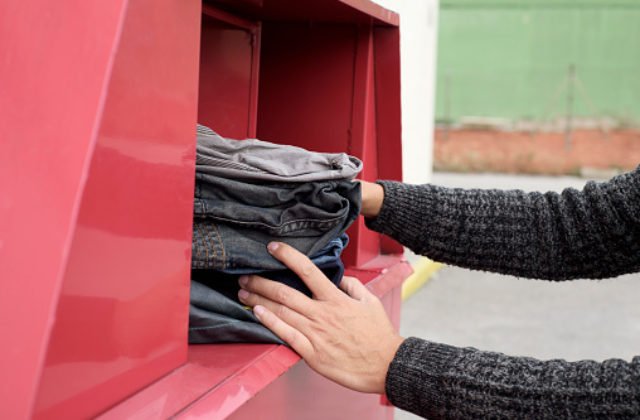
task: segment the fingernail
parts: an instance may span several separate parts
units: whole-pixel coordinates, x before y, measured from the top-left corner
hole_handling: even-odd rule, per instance
[[[243,289],[240,289],[238,292],[238,296],[240,300],[246,300],[250,294],[250,293]]]
[[[254,313],[259,316],[263,314],[265,310],[264,307],[258,305],[253,308]]]
[[[243,275],[239,277],[238,282],[241,287],[245,287],[248,283],[248,276],[244,275]]]
[[[273,252],[277,250],[280,244],[277,242],[270,242],[267,246],[269,252]]]

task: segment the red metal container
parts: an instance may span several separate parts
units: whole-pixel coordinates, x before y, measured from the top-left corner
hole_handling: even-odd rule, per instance
[[[254,137],[329,152],[350,152],[365,161],[364,179],[401,178],[399,17],[367,0],[245,0],[241,1],[157,0],[58,3],[41,0],[11,0],[0,3],[0,326],[4,342],[0,349],[0,418],[161,418],[166,416],[220,418],[324,418],[331,417],[390,418],[394,412],[376,396],[350,392],[314,374],[288,347],[269,345],[187,345],[187,325],[196,120],[232,138]],[[397,326],[399,321],[400,285],[410,272],[398,245],[365,229],[361,219],[350,230],[352,241],[344,256],[350,274],[361,278],[383,301]]]

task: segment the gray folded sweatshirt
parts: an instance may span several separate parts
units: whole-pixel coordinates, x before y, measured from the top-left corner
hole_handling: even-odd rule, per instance
[[[604,183],[589,182],[582,191],[567,189],[560,193],[527,193],[520,191],[450,189],[431,185],[411,185],[390,181],[379,181],[386,191],[379,217],[367,221],[368,227],[392,237],[415,252],[439,261],[467,268],[556,281],[584,278],[598,279],[640,271],[640,167]],[[630,362],[614,359],[601,362],[589,361],[569,362],[562,360],[543,361],[439,344],[416,338],[408,338],[401,346],[390,365],[386,380],[386,390],[389,400],[398,407],[430,419],[445,418],[462,419],[485,418],[640,418],[640,356]]]

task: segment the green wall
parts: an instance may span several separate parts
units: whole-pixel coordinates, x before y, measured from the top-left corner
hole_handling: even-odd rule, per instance
[[[441,121],[448,119],[455,121],[464,116],[481,116],[506,118],[510,120],[534,119],[541,120],[564,115],[569,87],[567,82],[569,65],[574,64],[578,83],[574,85],[575,116],[600,118],[610,116],[624,123],[640,123],[640,0],[562,0],[466,0],[441,0],[439,31],[436,118]]]

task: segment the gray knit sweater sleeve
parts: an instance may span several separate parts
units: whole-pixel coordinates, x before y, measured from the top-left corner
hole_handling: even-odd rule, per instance
[[[430,185],[415,186],[388,181],[381,181],[386,193],[379,217],[366,223],[370,228],[389,235],[415,251],[436,260],[469,268],[543,279],[604,278],[640,270],[640,167],[633,172],[619,176],[606,183],[588,183],[582,191],[568,189],[560,193],[526,193],[519,191],[449,189]],[[401,346],[390,365],[386,380],[386,390],[389,400],[398,407],[432,419],[443,418],[461,419],[480,418],[640,418],[640,356],[629,362],[621,360],[568,362],[560,360],[543,361],[439,344],[410,337]]]
[[[386,389],[389,400],[398,407],[430,419],[478,419],[482,418],[505,419],[605,419],[640,419],[640,357],[635,357],[630,363],[622,360],[613,359],[600,363],[592,361],[567,362],[562,360],[541,361],[523,357],[510,357],[499,353],[483,352],[470,348],[458,348],[410,337],[402,344],[390,366],[386,382]]]
[[[523,277],[556,280],[611,277],[640,270],[640,167],[632,172],[618,176],[605,183],[589,182],[582,191],[567,188],[561,194],[515,191],[444,188],[432,185],[412,185],[389,181],[379,181],[385,191],[383,205],[377,218],[366,222],[370,228],[390,236],[417,253],[438,261],[468,268],[510,274]]]

